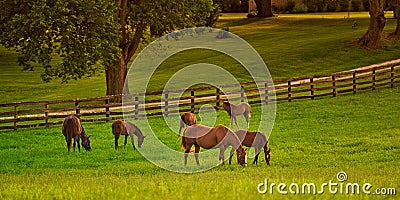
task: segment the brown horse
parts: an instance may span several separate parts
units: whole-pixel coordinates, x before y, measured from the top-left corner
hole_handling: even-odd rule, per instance
[[[138,138],[138,146],[140,149],[142,145],[145,137],[142,133],[140,129],[135,125],[129,122],[124,122],[120,120],[116,120],[112,125],[112,131],[115,137],[115,149],[117,150],[119,149],[118,140],[121,134],[125,136],[124,147],[125,149],[127,142],[127,138],[129,134],[134,150],[135,149],[136,151],[136,148],[134,142],[134,136],[135,134]]]
[[[256,155],[253,164],[257,164],[258,160],[258,158],[261,148],[265,149],[264,150],[265,158],[267,165],[270,165],[270,149],[268,146],[268,140],[265,135],[260,132],[251,132],[244,130],[239,130],[235,132],[235,133],[242,142],[242,145],[248,147],[254,147]],[[231,161],[232,155],[229,160],[230,163]]]
[[[251,111],[251,106],[246,102],[242,102],[238,104],[235,105],[228,102],[229,101],[224,101],[223,106],[223,108],[227,111],[230,116],[231,119],[230,124],[232,125],[234,121],[238,129],[240,129],[237,122],[236,116],[243,114],[244,118],[245,117],[247,124],[247,129],[249,128],[249,124],[252,110]]]
[[[65,137],[67,145],[68,151],[69,153],[71,148],[72,138],[74,138],[74,145],[73,143],[74,153],[76,150],[76,143],[78,143],[78,150],[80,153],[80,145],[79,141],[81,137],[82,139],[82,145],[87,151],[91,151],[90,140],[90,136],[87,136],[80,122],[79,118],[73,115],[66,117],[63,122],[62,132]]]
[[[197,165],[200,164],[198,159],[200,148],[201,147],[205,149],[211,149],[220,148],[219,163],[224,164],[224,152],[229,146],[233,146],[230,154],[231,157],[236,149],[238,163],[244,166],[247,164],[247,157],[246,153],[243,148],[238,137],[230,130],[226,127],[222,125],[218,125],[213,128],[207,126],[195,124],[186,128],[183,134],[182,139],[182,145],[185,149],[184,163],[187,164],[187,158],[193,144],[195,147],[195,157]]]
[[[180,137],[182,128],[186,126],[190,126],[196,124],[197,124],[197,120],[196,115],[192,113],[185,112],[181,115],[180,126],[178,138]]]

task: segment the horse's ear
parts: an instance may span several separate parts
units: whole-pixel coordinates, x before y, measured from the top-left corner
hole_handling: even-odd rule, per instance
[[[89,135],[88,138],[89,138],[93,135]]]

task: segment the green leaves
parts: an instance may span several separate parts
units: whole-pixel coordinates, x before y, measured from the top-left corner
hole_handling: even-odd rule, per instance
[[[19,54],[18,63],[26,70],[33,70],[37,64],[45,69],[42,78],[46,82],[58,77],[63,81],[91,76],[96,73],[101,72],[106,68],[112,66],[113,61],[118,60],[122,51],[127,63],[138,47],[134,44],[138,41],[144,42],[148,40],[146,32],[150,31],[152,36],[159,36],[174,30],[187,27],[209,25],[215,22],[215,14],[218,9],[212,0],[193,0],[128,1],[128,6],[125,11],[117,1],[97,0],[44,0],[40,1],[6,0],[0,0],[0,43],[8,49],[15,48]],[[127,15],[119,15],[122,10]],[[127,45],[130,53],[125,53]],[[213,20],[209,20],[213,13]],[[126,23],[120,23],[122,19]]]
[[[118,26],[115,22],[114,12],[117,7],[114,2],[90,0],[86,1],[75,0],[71,1],[57,1],[53,0],[43,1],[34,1],[26,2],[18,0],[5,0],[0,2],[0,6],[5,9],[1,11],[0,24],[1,33],[0,38],[1,44],[8,48],[16,48],[19,54],[18,63],[23,66],[25,70],[33,70],[32,64],[36,63],[45,68],[45,72],[42,76],[43,81],[49,81],[55,77],[60,78],[64,81],[90,76],[103,68],[98,64],[108,65],[117,58],[119,49],[118,46]],[[59,59],[55,59],[55,54],[59,54]]]

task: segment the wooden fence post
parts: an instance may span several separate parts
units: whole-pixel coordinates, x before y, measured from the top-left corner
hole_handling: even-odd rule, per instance
[[[217,86],[216,91],[216,110],[219,110],[220,106],[220,90]]]
[[[110,99],[111,98],[107,97],[105,102],[106,106],[105,104],[106,118],[106,122],[109,122],[110,120],[110,108],[109,107]]]
[[[391,79],[390,77],[391,83],[391,88],[393,88],[394,84],[394,66],[391,66],[391,77],[390,75]]]
[[[245,96],[244,89],[244,88],[241,84],[241,102],[244,102],[245,101],[244,96]]]
[[[267,82],[264,84],[265,88],[265,103],[268,104],[269,97],[268,94],[269,96],[268,92],[269,94],[268,87],[268,82]]]
[[[14,105],[14,130],[16,131],[18,128],[18,105]]]
[[[291,102],[292,101],[291,96],[292,95],[291,88],[292,90],[291,85],[291,80],[288,80],[288,101]]]
[[[168,92],[166,91],[164,95],[165,95],[164,112],[165,116],[168,116]]]
[[[49,107],[48,103],[46,103],[45,106],[45,126],[48,127],[49,127],[49,120],[48,116],[49,110],[48,111]]]
[[[195,107],[194,91],[192,88],[191,93],[190,99],[191,101],[191,113],[194,113]]]
[[[375,90],[376,82],[376,70],[374,67],[372,71],[373,76],[372,77],[372,90]]]
[[[75,104],[76,114],[79,119],[80,117],[80,112],[79,103],[79,99],[77,99],[75,100]]]
[[[310,79],[310,88],[311,94],[311,98],[313,101],[315,97],[314,96],[314,92],[315,94],[314,89],[314,80],[312,76]]]
[[[134,99],[134,105],[135,109],[134,114],[134,119],[136,120],[138,119],[139,109],[139,97],[136,93]]]
[[[332,75],[332,87],[333,97],[336,97],[336,84],[335,75]]]
[[[353,94],[356,94],[356,71],[354,71],[353,74]]]

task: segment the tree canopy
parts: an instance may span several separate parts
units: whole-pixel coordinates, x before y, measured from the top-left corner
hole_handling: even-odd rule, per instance
[[[0,5],[0,43],[7,48],[16,49],[19,54],[18,63],[28,70],[33,70],[36,64],[46,69],[42,75],[43,80],[49,81],[55,78],[60,78],[64,81],[90,76],[99,72],[106,72],[107,94],[121,94],[127,69],[126,65],[139,47],[140,43],[150,41],[152,36],[158,36],[177,29],[196,26],[209,26],[213,24],[218,16],[219,8],[212,0],[161,0],[157,1],[149,0],[118,0],[114,1],[100,0],[49,0],[43,1],[27,0],[1,0]]]

